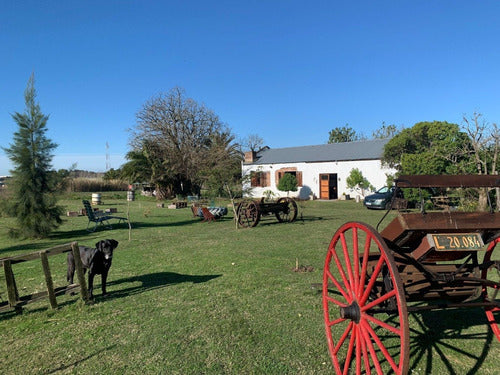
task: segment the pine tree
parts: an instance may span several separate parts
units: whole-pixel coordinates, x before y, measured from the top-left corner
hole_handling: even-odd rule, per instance
[[[18,131],[14,133],[13,142],[10,147],[4,149],[15,168],[11,172],[13,177],[12,190],[12,196],[9,203],[9,212],[17,218],[17,228],[11,231],[11,234],[34,238],[42,238],[47,236],[62,223],[61,216],[62,208],[57,205],[55,194],[56,175],[51,171],[52,151],[58,146],[45,136],[48,117],[42,113],[39,105],[36,101],[36,92],[34,86],[34,74],[29,79],[24,95],[26,107],[23,114],[16,112],[12,116],[18,127]]]

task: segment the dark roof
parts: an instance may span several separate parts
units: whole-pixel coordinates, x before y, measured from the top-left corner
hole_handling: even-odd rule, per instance
[[[355,160],[374,160],[381,159],[385,145],[390,139],[376,139],[374,140],[368,140],[351,142],[327,144],[308,146],[281,148],[274,149],[270,148],[265,149],[258,152],[256,162],[246,164],[270,164],[283,163],[306,162],[352,161]]]

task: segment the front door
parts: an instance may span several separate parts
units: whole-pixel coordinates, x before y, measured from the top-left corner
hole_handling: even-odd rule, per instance
[[[338,199],[337,186],[337,174],[320,174],[320,199],[324,199],[328,200],[333,199]]]

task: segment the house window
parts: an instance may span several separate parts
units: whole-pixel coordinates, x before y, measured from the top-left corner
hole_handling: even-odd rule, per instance
[[[276,173],[276,186],[278,186],[279,182],[279,180],[283,177],[285,173],[287,173],[291,174],[296,177],[297,181],[297,186],[302,186],[302,171],[297,171],[296,168],[282,168],[284,169],[277,170]]]
[[[265,187],[270,186],[270,172],[252,172],[251,177],[251,187]]]

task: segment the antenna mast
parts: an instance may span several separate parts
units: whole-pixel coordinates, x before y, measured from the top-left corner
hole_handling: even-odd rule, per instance
[[[107,141],[106,142],[106,169],[104,170],[108,171],[110,168],[110,162],[109,149],[109,145]]]

